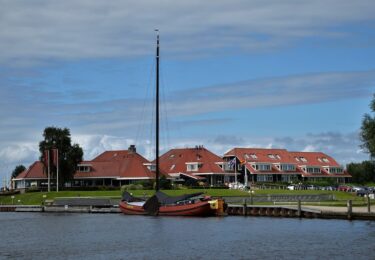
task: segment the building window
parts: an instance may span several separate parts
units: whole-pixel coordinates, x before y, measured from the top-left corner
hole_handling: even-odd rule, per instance
[[[297,162],[301,162],[300,161],[298,157],[295,157],[295,159]]]
[[[188,163],[187,166],[187,171],[194,171],[192,172],[198,171],[199,167],[199,164],[197,163]]]
[[[172,154],[168,157],[171,159],[172,159],[176,156],[173,154]]]
[[[251,154],[250,156],[252,157],[250,158],[257,159],[259,158],[255,155],[257,154]]]
[[[344,170],[340,167],[329,167],[331,168],[326,168],[327,171],[331,174],[341,174],[343,171]]]
[[[322,173],[321,172],[321,171],[320,167],[307,167],[306,170],[307,173],[316,174]]]
[[[175,168],[175,164],[173,164],[170,168],[170,170],[173,170]]]
[[[284,182],[292,182],[298,180],[298,177],[295,175],[282,175],[281,177],[281,181]]]
[[[307,159],[304,157],[299,157],[300,161],[305,162],[307,162]]]
[[[86,165],[78,165],[78,170],[77,168],[78,172],[90,172],[91,167]]]
[[[247,159],[251,158],[250,157],[247,153],[243,155],[245,156],[244,157]]]
[[[269,174],[267,175],[258,174],[257,177],[257,181],[260,182],[273,182],[273,175]]]
[[[284,171],[295,171],[295,165],[293,164],[281,164],[281,170]]]
[[[270,171],[271,169],[271,165],[269,164],[254,164],[253,167],[254,168],[257,170],[262,171]]]
[[[154,164],[150,164],[146,166],[148,167],[147,168],[151,171],[156,171],[156,165]]]
[[[280,155],[276,154],[268,154],[268,156],[269,158],[274,160],[279,159],[280,160],[281,159]]]
[[[326,158],[322,158],[322,159],[324,162],[329,163],[329,160]]]

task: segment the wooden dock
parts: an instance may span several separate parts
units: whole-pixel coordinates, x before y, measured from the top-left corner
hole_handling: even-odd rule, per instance
[[[243,198],[242,203],[229,203],[225,211],[225,215],[234,216],[251,216],[256,217],[263,216],[268,217],[291,218],[313,218],[336,219],[361,220],[375,220],[375,210],[371,211],[371,204],[369,199],[366,207],[352,207],[352,201],[347,201],[347,207],[312,206],[302,205],[301,199],[297,201],[296,205],[259,205],[247,204],[247,200]],[[110,199],[96,198],[62,198],[43,205],[27,206],[29,205],[6,205],[0,206],[0,212],[45,212],[68,213],[120,213],[118,206],[118,202]]]
[[[270,217],[293,218],[312,218],[335,219],[362,220],[375,220],[375,212],[371,212],[371,207],[357,207],[353,208],[350,201],[346,207],[330,207],[308,206],[301,206],[301,202],[294,206],[288,205],[249,205],[229,204],[226,211],[228,215],[241,216],[252,216],[257,217],[261,216]]]

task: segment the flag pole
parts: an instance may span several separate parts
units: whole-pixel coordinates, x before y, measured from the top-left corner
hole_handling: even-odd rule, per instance
[[[237,161],[235,156],[234,160],[235,160],[234,164],[235,168],[235,183],[237,187]]]
[[[48,164],[47,162],[48,166],[48,192],[50,192],[50,150],[47,150],[47,156]]]
[[[57,182],[56,191],[59,192],[59,151],[60,150],[56,149],[56,157],[57,163],[56,161],[57,173]]]
[[[245,179],[244,177],[245,181],[245,187],[248,187],[248,181],[247,170],[246,166],[247,162],[245,159],[245,177],[244,175]]]

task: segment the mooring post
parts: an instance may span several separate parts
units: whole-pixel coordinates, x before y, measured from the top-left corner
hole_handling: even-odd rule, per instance
[[[302,200],[298,199],[298,210],[297,215],[300,219],[302,215],[301,212],[302,214],[301,205],[301,201]]]
[[[246,216],[247,214],[247,201],[245,198],[243,201],[243,215]]]
[[[352,218],[352,200],[348,200],[347,203],[347,216],[349,220]]]
[[[370,213],[371,211],[371,207],[370,198],[368,194],[367,197],[367,212]]]

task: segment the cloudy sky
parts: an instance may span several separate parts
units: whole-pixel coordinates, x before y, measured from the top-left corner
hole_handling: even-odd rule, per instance
[[[0,177],[8,176],[17,164],[28,165],[38,158],[38,143],[46,126],[69,127],[73,140],[84,148],[85,159],[91,159],[104,150],[125,149],[131,144],[136,144],[140,153],[149,158],[153,156],[152,108],[154,91],[155,63],[155,28],[160,29],[161,45],[162,133],[162,151],[175,147],[202,145],[220,155],[232,147],[270,147],[304,151],[323,151],[334,157],[342,164],[369,158],[360,149],[358,135],[363,114],[371,111],[368,106],[375,89],[375,2],[366,0],[266,1],[249,0],[213,1],[101,1],[97,0],[53,1],[0,0],[0,127]]]

